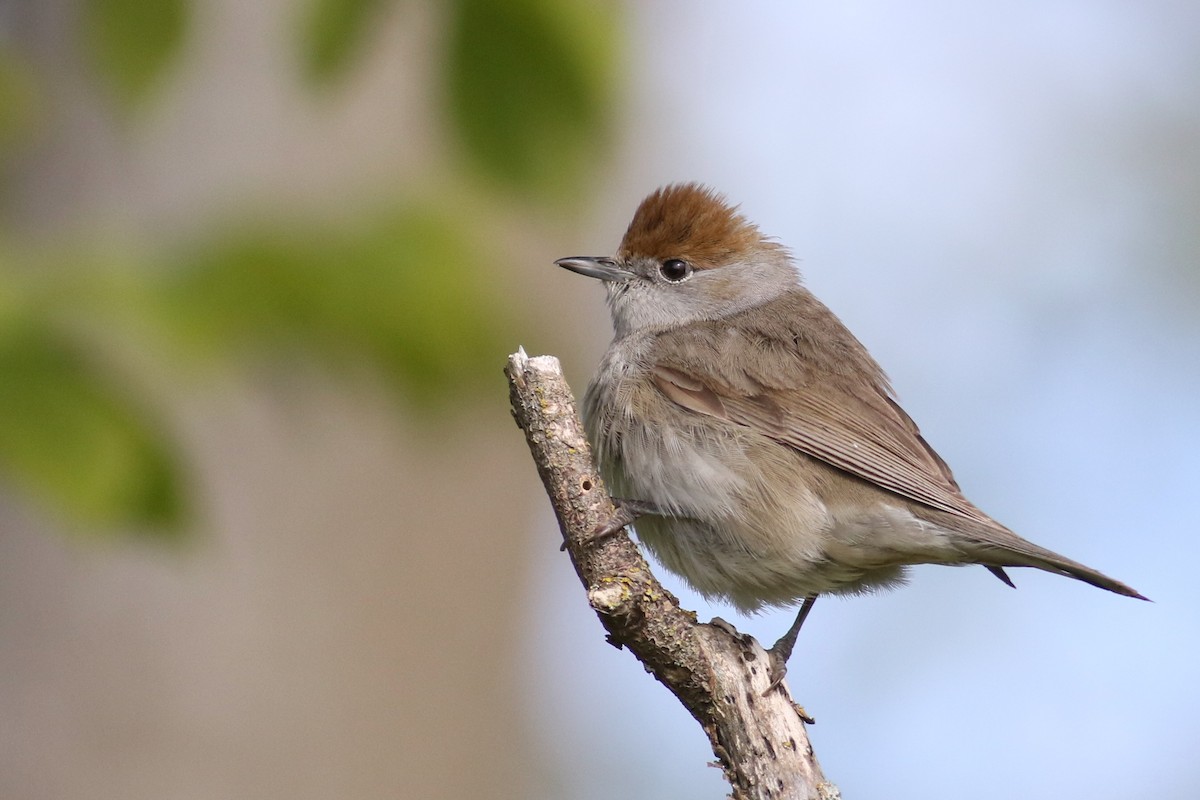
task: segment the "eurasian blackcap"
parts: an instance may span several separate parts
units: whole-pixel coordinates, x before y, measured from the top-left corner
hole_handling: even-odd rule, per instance
[[[884,372],[850,331],[804,287],[788,253],[711,190],[693,183],[662,187],[642,201],[614,257],[564,257],[557,265],[604,282],[615,336],[586,392],[582,414],[601,471],[620,507],[607,532],[633,522],[638,537],[662,563],[706,596],[726,600],[744,612],[803,601],[794,625],[772,648],[772,687],[781,680],[800,625],[818,594],[861,592],[900,584],[907,564],[982,565],[1010,586],[1004,567],[1032,567],[1074,578],[1126,596],[1144,599],[1137,591],[1095,570],[1024,540],[979,510],[964,497],[950,471],[895,400]]]

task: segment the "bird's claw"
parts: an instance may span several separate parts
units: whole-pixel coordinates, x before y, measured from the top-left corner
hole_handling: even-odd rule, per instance
[[[643,516],[661,513],[657,507],[651,502],[621,498],[612,498],[615,509],[614,514],[607,520],[598,525],[591,534],[591,541],[595,543],[613,535]]]

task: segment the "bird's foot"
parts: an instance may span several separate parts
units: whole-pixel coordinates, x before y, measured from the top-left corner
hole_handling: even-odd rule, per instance
[[[789,629],[770,649],[768,653],[770,664],[768,675],[770,679],[767,689],[763,692],[764,696],[780,686],[787,672],[787,662],[792,653],[800,630],[816,599],[815,595],[806,598],[801,606],[794,621]]]
[[[609,519],[596,526],[588,540],[589,544],[596,544],[614,535],[643,516],[661,514],[659,508],[651,502],[621,498],[611,498],[616,511]],[[560,545],[560,550],[565,551],[566,543]]]
[[[605,522],[598,526],[592,533],[593,539],[602,539],[614,534],[643,516],[650,515],[661,515],[660,509],[653,502],[622,498],[613,498],[615,513]]]
[[[776,646],[767,651],[769,662],[768,674],[769,680],[768,686],[762,693],[763,697],[780,686],[787,674],[787,660],[790,654],[781,652]]]

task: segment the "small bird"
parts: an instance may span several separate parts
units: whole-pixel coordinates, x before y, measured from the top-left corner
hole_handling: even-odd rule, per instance
[[[708,187],[688,182],[659,188],[640,204],[615,256],[563,258],[556,265],[604,282],[615,336],[586,392],[582,412],[601,474],[617,499],[618,514],[600,532],[609,534],[629,524],[658,560],[708,598],[726,600],[743,612],[801,603],[794,623],[771,649],[771,689],[781,681],[798,633],[818,594],[857,594],[903,583],[906,565],[981,565],[1011,587],[1006,567],[1032,567],[1077,579],[1128,597],[1146,599],[1132,588],[1093,569],[1027,541],[983,513],[964,497],[950,470],[897,403],[885,373],[841,321],[803,286],[789,253]]]

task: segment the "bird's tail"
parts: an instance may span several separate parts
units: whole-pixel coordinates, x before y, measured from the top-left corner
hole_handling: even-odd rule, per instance
[[[1087,566],[1032,543],[997,525],[997,530],[990,527],[972,530],[970,536],[972,540],[971,557],[1009,585],[1014,585],[1004,572],[1004,567],[1031,567],[1073,578],[1103,589],[1122,595],[1143,600],[1150,600],[1129,586]]]

